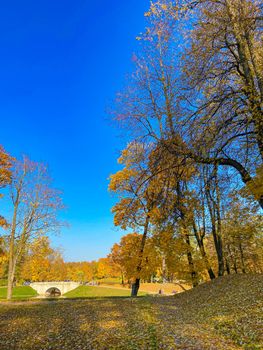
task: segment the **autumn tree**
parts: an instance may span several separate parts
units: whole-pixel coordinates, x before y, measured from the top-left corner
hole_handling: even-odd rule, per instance
[[[49,281],[60,281],[66,279],[66,268],[61,253],[57,250],[53,249],[50,245],[49,237],[44,236],[40,236],[35,239],[29,244],[27,246],[27,250],[25,254],[21,268],[21,272],[19,277],[23,280],[26,280],[34,282]]]
[[[13,160],[14,160],[4,149],[0,144],[0,189],[10,184],[12,175],[12,171],[11,169],[13,164]],[[7,223],[5,218],[0,214],[0,227],[6,227]],[[4,194],[0,194],[0,199],[3,195]]]
[[[142,234],[135,233],[131,233],[122,237],[120,243],[114,245],[111,251],[110,258],[119,263],[123,270],[123,274],[128,281],[131,281],[138,278],[138,271],[137,266],[140,265],[141,266],[140,275],[140,279],[146,280],[150,280],[151,278],[156,272],[159,267],[161,262],[160,257],[151,242],[151,238],[146,240],[142,256],[140,252],[141,250],[141,243],[143,238]]]
[[[175,141],[163,142],[164,146],[170,150],[174,155],[182,154],[196,162],[220,166],[229,167],[239,174],[243,182],[253,194],[258,203],[263,207],[262,176],[263,139],[262,84],[263,78],[262,59],[263,55],[262,34],[262,5],[260,1],[242,0],[226,0],[219,2],[215,0],[183,1],[157,1],[151,4],[151,8],[147,15],[151,21],[145,37],[150,43],[157,37],[166,40],[165,32],[171,32],[174,40],[173,45],[177,62],[181,62],[178,74],[180,77],[179,84],[181,88],[178,95],[178,84],[173,88],[180,101],[181,111],[181,123],[175,123],[175,131],[186,141],[187,147],[183,148]],[[182,30],[185,36],[179,35]]]
[[[116,269],[114,272],[114,266],[111,260],[107,257],[105,258],[101,258],[98,260],[97,271],[97,278],[100,279],[106,278],[109,277],[115,277]]]
[[[14,159],[7,153],[6,152],[2,146],[0,144],[0,188],[2,188],[9,184],[11,180],[12,174],[11,167],[12,169],[13,161]]]
[[[83,262],[85,261],[81,262],[66,262],[65,264],[67,272],[67,279],[78,282],[86,282],[90,281],[95,278],[94,272],[93,263],[89,262]]]
[[[15,162],[14,170],[10,187],[10,196],[12,207],[12,216],[9,229],[8,244],[9,257],[8,278],[8,284],[7,299],[11,299],[14,279],[17,265],[25,252],[28,244],[38,237],[42,236],[55,231],[59,228],[61,224],[57,218],[57,213],[63,207],[61,202],[60,193],[52,188],[47,169],[45,165],[33,162],[24,156],[22,161]]]
[[[123,264],[122,256],[121,251],[121,247],[119,244],[115,243],[112,247],[111,249],[111,253],[108,256],[109,259],[113,264],[117,273],[121,278],[121,282],[123,286],[125,283],[125,268]]]
[[[119,202],[113,207],[112,211],[114,214],[114,224],[124,229],[130,228],[142,232],[142,239],[136,267],[137,271],[137,275],[132,287],[132,296],[137,296],[140,284],[142,266],[144,249],[146,244],[147,238],[149,234],[151,222],[154,216],[156,206],[157,206],[163,191],[162,186],[155,181],[143,182],[149,175],[149,169],[147,166],[149,158],[149,154],[151,154],[151,147],[144,144],[135,142],[128,145],[127,149],[122,152],[119,162],[124,165],[124,168],[113,175],[111,175],[109,189],[115,193],[119,194],[120,198]]]

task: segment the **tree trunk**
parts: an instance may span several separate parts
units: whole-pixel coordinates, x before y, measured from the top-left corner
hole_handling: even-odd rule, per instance
[[[243,248],[241,242],[239,242],[239,247],[241,262],[241,267],[242,273],[246,273],[245,263],[244,259],[244,255]]]
[[[231,273],[229,263],[227,258],[225,258],[225,264],[226,270],[228,275]]]
[[[223,276],[224,272],[224,263],[223,248],[221,232],[221,227],[220,206],[220,201],[219,190],[217,180],[215,184],[216,188],[216,198],[213,198],[213,194],[211,192],[211,188],[210,184],[207,180],[206,182],[206,195],[207,203],[211,221],[212,231],[215,247],[217,255],[218,267],[218,276]],[[217,221],[217,226],[216,224]]]
[[[132,288],[131,295],[133,297],[137,297],[140,285],[140,278],[136,278],[135,282],[132,284]]]
[[[201,241],[199,246],[202,257],[205,263],[206,268],[210,278],[210,280],[215,279],[216,276],[215,275],[209,261],[206,253],[204,248],[203,241]]]
[[[189,234],[186,234],[185,236],[185,240],[187,244],[187,257],[190,271],[192,283],[193,287],[196,287],[198,285],[197,274],[195,270],[194,264],[191,251],[191,246]]]
[[[215,279],[215,275],[208,259],[204,246],[203,241],[203,237],[200,237],[199,233],[198,235],[198,231],[194,220],[193,223],[193,228],[195,237],[201,254],[202,258],[203,259],[208,273],[211,280],[214,279]]]
[[[136,267],[137,275],[135,281],[132,285],[131,295],[132,297],[136,297],[138,293],[140,285],[140,277],[142,266],[143,255],[147,237],[149,224],[149,216],[147,215],[144,227],[144,232],[142,237],[141,246],[139,254],[139,258],[137,268]]]
[[[224,274],[224,259],[223,248],[221,222],[221,210],[220,212],[221,206],[221,197],[219,185],[218,180],[218,170],[216,166],[215,171],[215,184],[216,196],[215,207],[217,223],[217,235],[218,255],[219,259],[218,264],[218,276],[223,276]]]
[[[19,197],[18,195],[14,206],[14,210],[12,222],[11,231],[9,243],[9,254],[8,273],[8,277],[7,296],[7,300],[11,300],[12,296],[13,284],[14,280],[15,268],[15,236],[17,221],[17,217],[18,203]]]
[[[7,295],[7,300],[11,301],[12,296],[13,285],[14,279],[13,260],[11,256],[12,252],[11,248],[10,251],[9,259],[8,274],[8,278]]]
[[[162,257],[162,283],[166,283],[167,278],[166,277],[166,262],[164,254]]]

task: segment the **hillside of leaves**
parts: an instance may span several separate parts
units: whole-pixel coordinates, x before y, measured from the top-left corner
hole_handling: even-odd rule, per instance
[[[40,349],[44,350],[79,349],[83,350],[108,349],[146,349],[182,349],[205,350],[222,349],[226,350],[237,349],[262,349],[263,343],[263,315],[262,311],[263,303],[263,275],[231,275],[204,284],[192,290],[170,297],[120,298],[114,298],[79,300],[64,300],[58,301],[4,304],[0,304],[0,349],[7,350],[11,349],[22,350]]]

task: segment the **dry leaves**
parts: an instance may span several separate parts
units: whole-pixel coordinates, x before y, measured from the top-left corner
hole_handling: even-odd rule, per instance
[[[7,350],[11,349],[20,350],[46,350],[50,349],[54,350],[117,349],[129,350],[136,349],[193,349],[197,350],[214,349],[261,349],[263,342],[262,308],[263,304],[262,292],[263,288],[263,275],[238,275],[225,277],[173,297],[151,297],[135,299],[121,298],[86,300],[66,300],[12,304],[0,304],[0,350]]]

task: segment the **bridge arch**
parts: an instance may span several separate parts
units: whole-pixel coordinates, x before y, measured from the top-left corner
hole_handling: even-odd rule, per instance
[[[50,297],[57,297],[61,296],[61,292],[59,288],[55,287],[50,287],[46,290],[45,295],[45,296]]]

